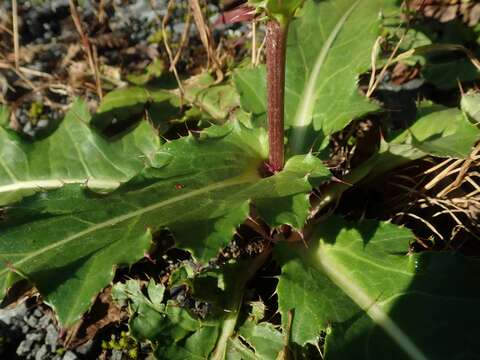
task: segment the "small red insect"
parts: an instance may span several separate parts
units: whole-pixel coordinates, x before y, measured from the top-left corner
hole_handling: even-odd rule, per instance
[[[185,186],[181,184],[176,184],[175,187],[177,190],[183,189]]]

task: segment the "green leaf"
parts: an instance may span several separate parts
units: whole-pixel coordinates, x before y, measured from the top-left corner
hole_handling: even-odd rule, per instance
[[[196,259],[206,262],[231,240],[236,228],[246,217],[248,204],[257,200],[293,196],[311,191],[309,176],[327,180],[328,176],[321,161],[311,155],[293,157],[286,163],[285,170],[269,178],[262,178],[259,171],[266,156],[266,135],[263,130],[251,130],[237,123],[232,123],[227,126],[210,128],[198,139],[191,136],[167,143],[157,152],[152,160],[153,167],[145,170],[143,176],[108,195],[93,194],[82,187],[71,185],[55,191],[36,190],[42,192],[6,209],[0,237],[0,288],[5,289],[5,282],[11,269],[30,280],[56,309],[62,324],[71,325],[89,308],[93,296],[112,280],[114,266],[132,263],[140,259],[150,246],[151,232],[166,227],[173,230],[178,246],[191,250]],[[112,167],[121,166],[124,160],[120,158],[111,163]],[[197,229],[198,233],[185,232],[184,228]],[[80,144],[84,143],[79,133],[75,138]],[[64,164],[61,157],[57,163],[67,167],[70,163]],[[37,151],[36,156],[42,156],[43,152]],[[86,133],[87,139],[93,135]]]
[[[164,62],[160,59],[155,59],[152,63],[148,65],[143,73],[137,74],[131,74],[127,75],[127,80],[133,84],[138,85],[144,85],[156,78],[159,78],[164,73],[165,67]]]
[[[288,23],[293,16],[294,16],[296,11],[301,7],[305,0],[249,0],[249,4],[266,10],[269,15],[274,18],[281,23]]]
[[[285,326],[288,310],[294,309],[290,340],[301,345],[318,342],[322,330],[326,332],[325,359],[345,359],[354,354],[356,359],[433,359],[476,358],[479,353],[474,339],[480,334],[479,316],[476,309],[480,298],[480,290],[470,285],[479,276],[480,260],[447,253],[430,253],[408,254],[409,242],[414,237],[408,230],[386,223],[367,221],[355,224],[346,222],[338,218],[332,218],[326,222],[319,224],[309,238],[307,249],[304,244],[284,244],[276,249],[276,257],[283,268],[278,286],[279,308]]]
[[[162,302],[165,289],[163,285],[159,284],[155,284],[153,280],[150,280],[147,288],[148,296],[145,296],[142,291],[140,282],[133,280],[129,280],[125,283],[116,283],[112,289],[112,298],[118,303],[122,304],[128,302],[129,306],[130,318],[129,325],[131,335],[138,340],[143,341],[147,339],[154,338],[160,335],[162,329],[157,325],[164,320],[165,305]]]
[[[159,148],[160,142],[152,127],[147,123],[142,123],[131,132],[122,138],[114,141],[109,141],[91,129],[88,125],[90,118],[86,104],[82,101],[78,100],[69,111],[55,133],[46,139],[34,143],[23,140],[17,133],[0,127],[0,205],[10,204],[28,195],[46,190],[59,188],[67,184],[81,184],[90,189],[100,192],[109,192],[119,187],[121,183],[127,182],[147,166]]]
[[[291,129],[288,138],[290,150],[293,154],[306,153],[313,147],[319,145],[331,134],[344,128],[352,119],[378,109],[377,105],[367,100],[360,92],[357,85],[359,75],[369,68],[372,48],[378,33],[379,15],[384,7],[384,0],[355,1],[347,0],[331,0],[319,1],[307,0],[301,11],[302,16],[294,20],[290,26],[287,47],[285,114],[285,127]],[[252,70],[248,69],[236,70],[235,83],[240,94],[243,108],[257,115],[266,112],[265,77],[264,67]]]
[[[468,58],[464,57],[465,58],[445,61],[435,61],[437,62],[427,60],[426,64],[422,70],[422,74],[425,79],[436,87],[441,90],[453,90],[458,88],[459,82],[473,81],[479,79],[480,75],[480,71],[476,68]]]
[[[103,131],[109,127],[118,127],[122,129],[131,125],[144,118],[145,110],[151,113],[152,122],[163,132],[168,129],[168,121],[173,119],[179,116],[179,111],[175,103],[177,97],[166,90],[139,86],[134,87],[120,88],[110,92],[104,97],[92,119],[92,124]],[[160,113],[160,118],[156,118],[158,113]]]
[[[347,181],[354,184],[367,176],[372,177],[378,176],[414,160],[420,159],[428,155],[442,157],[465,158],[470,154],[473,146],[480,137],[480,130],[472,124],[458,108],[447,108],[439,105],[425,104],[420,106],[415,123],[409,128],[391,137],[387,142],[383,141],[378,152],[351,173]]]
[[[480,131],[473,125],[468,120],[461,111],[456,108],[447,108],[437,105],[427,105],[420,107],[418,114],[418,119],[413,125],[393,139],[389,144],[407,144],[414,148],[424,156],[428,154],[441,157],[447,157],[462,158],[468,156],[474,144],[480,136]]]
[[[239,100],[237,92],[234,86],[229,82],[220,84],[216,84],[214,78],[206,72],[186,80],[183,85],[185,91],[184,98],[187,102],[201,110],[206,116],[207,120],[219,123],[224,122],[239,105]]]
[[[142,294],[140,282],[131,280],[124,284],[115,285],[112,293],[117,301],[124,305],[126,301],[129,305],[130,318],[129,323],[131,333],[139,341],[149,340],[153,344],[156,356],[160,359],[246,359],[270,359],[274,360],[283,347],[283,338],[280,332],[271,324],[261,322],[252,314],[244,318],[240,316],[246,284],[268,257],[268,254],[256,259],[226,264],[221,269],[193,274],[188,281],[193,287],[185,293],[191,302],[178,303],[174,300],[167,301],[166,305],[157,302],[163,295],[163,287],[150,281],[148,285],[148,297]],[[195,308],[200,300],[209,309],[201,318],[195,314]],[[151,296],[151,288],[160,290],[160,296]]]
[[[3,105],[0,104],[0,126],[4,127],[8,127],[10,121],[9,116],[10,116],[10,112],[7,106]]]
[[[266,72],[264,64],[254,68],[240,68],[235,71],[233,75],[233,80],[240,98],[240,104],[244,110],[256,116],[266,116],[266,81],[265,83]]]
[[[462,96],[461,103],[461,108],[466,115],[477,125],[480,124],[480,93],[471,91],[468,92],[468,93]]]
[[[281,333],[273,324],[266,322],[262,322],[258,324],[249,319],[238,329],[238,334],[229,340],[226,358],[230,360],[276,360],[278,355],[282,351],[284,343],[283,335]]]

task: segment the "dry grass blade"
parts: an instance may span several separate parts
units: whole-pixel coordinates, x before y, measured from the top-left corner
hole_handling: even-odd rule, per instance
[[[371,78],[369,86],[369,89],[368,89],[365,97],[370,98],[382,80],[389,66],[393,64],[395,62],[394,59],[396,55],[398,52],[399,48],[403,41],[405,37],[406,31],[405,31],[400,38],[388,59],[386,63],[381,70],[379,75],[375,78],[375,73],[372,68],[372,75],[373,79]],[[375,47],[378,43],[376,42],[372,51],[372,52],[375,51]],[[372,58],[374,55],[372,54]],[[374,78],[375,80],[373,81]]]
[[[259,48],[258,49],[256,56],[256,61],[254,65],[254,66],[258,66],[261,60],[262,56],[263,49],[265,48],[266,43],[266,39],[267,39],[266,35],[265,35]]]
[[[379,53],[380,45],[383,39],[380,35],[376,40],[373,47],[372,46],[371,57],[371,74],[368,87],[367,93],[367,97],[370,97],[373,92],[374,87],[375,83],[376,73],[376,66],[377,58]]]
[[[189,36],[191,25],[192,16],[191,11],[190,8],[185,19],[185,27],[181,37],[177,52],[170,66],[170,70],[171,69],[176,66],[180,58],[183,51],[187,45],[189,40]]]
[[[435,234],[442,240],[444,240],[444,238],[442,234],[429,222],[423,218],[415,214],[406,212],[399,212],[393,217],[398,217],[405,216],[410,217],[414,219],[418,220],[424,224]]]
[[[170,63],[169,70],[174,73],[175,78],[180,92],[180,101],[183,105],[184,89],[182,83],[177,70],[176,65],[181,53],[182,47],[177,54],[178,58],[176,61],[175,59],[168,40],[167,25],[175,4],[175,0],[169,0],[166,13],[161,23],[162,29],[162,35],[163,43],[169,59]],[[185,29],[189,31],[190,23]],[[188,39],[188,31],[186,36]],[[182,37],[183,40],[183,34]]]
[[[443,51],[459,51],[464,53],[468,58],[473,65],[480,71],[480,62],[475,56],[473,52],[462,45],[456,44],[442,44],[434,43],[436,44],[422,46],[409,50],[403,53],[392,59],[392,64],[402,60],[407,59],[413,56],[426,54],[434,52]]]
[[[100,76],[98,68],[98,64],[95,60],[94,53],[91,46],[90,42],[84,30],[78,13],[77,8],[76,0],[69,0],[71,14],[74,24],[82,42],[82,44],[87,55],[89,65],[93,74],[95,78],[97,96],[98,95],[101,100],[103,95],[101,83]]]
[[[463,164],[460,168],[459,173],[455,181],[438,193],[437,196],[440,197],[446,196],[448,193],[456,189],[460,186],[469,170],[474,163],[479,157],[477,155],[480,151],[480,142],[474,149],[467,159],[465,160]]]
[[[458,159],[448,166],[437,175],[429,182],[424,186],[424,189],[429,190],[431,189],[446,177],[451,174],[451,171],[459,166],[463,161],[462,159]]]
[[[435,172],[439,169],[443,167],[447,164],[455,160],[456,159],[450,158],[448,158],[440,163],[433,166],[423,172],[423,174],[429,174]]]
[[[223,81],[224,75],[221,69],[221,64],[218,58],[216,53],[212,35],[209,27],[205,19],[200,5],[199,0],[188,0],[193,13],[193,17],[197,28],[199,32],[201,41],[207,53],[209,64],[211,63],[215,72],[217,76],[217,82]]]

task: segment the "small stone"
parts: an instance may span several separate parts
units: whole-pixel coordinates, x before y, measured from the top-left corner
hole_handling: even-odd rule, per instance
[[[29,326],[33,328],[37,328],[38,323],[38,319],[34,316],[28,316],[25,321]]]
[[[49,324],[46,329],[45,344],[46,344],[52,347],[53,351],[56,349],[58,342],[59,333],[56,328],[53,324]]]
[[[32,124],[29,122],[27,122],[23,128],[23,131],[26,133],[28,133],[32,131]]]
[[[66,352],[63,357],[62,360],[77,360],[78,358],[73,352],[69,350],[69,351]]]
[[[21,356],[25,356],[29,354],[33,344],[33,341],[31,340],[23,340],[19,345],[16,351],[17,355]]]
[[[38,308],[36,308],[33,313],[33,317],[34,316],[38,318],[40,318],[44,315],[42,311]]]
[[[26,324],[24,324],[20,326],[22,333],[25,334],[29,333],[30,327]]]
[[[4,322],[5,324],[9,325],[13,323],[17,318],[21,318],[27,314],[28,310],[27,306],[26,306],[25,302],[24,302],[14,307],[16,308],[8,309],[0,309],[0,320]]]
[[[111,355],[110,360],[122,360],[123,356],[123,352],[120,350],[114,350],[116,349],[112,350],[112,354]]]
[[[40,332],[37,332],[33,333],[28,333],[26,336],[26,340],[31,340],[33,342],[38,342],[42,340],[44,336],[45,335]]]
[[[35,360],[43,360],[47,358],[47,355],[48,351],[47,346],[45,344],[40,347],[40,349],[36,352],[35,356]]]
[[[51,320],[49,316],[45,314],[39,319],[38,323],[38,327],[41,328],[46,328],[51,322]]]
[[[38,121],[37,126],[39,128],[43,128],[47,126],[48,124],[48,120],[42,119]]]

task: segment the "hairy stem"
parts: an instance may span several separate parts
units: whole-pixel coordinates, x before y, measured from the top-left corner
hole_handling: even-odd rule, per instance
[[[288,31],[288,22],[280,23],[273,19],[268,22],[267,27],[266,59],[267,63],[267,84],[268,106],[268,121],[269,143],[269,160],[268,164],[269,170],[274,173],[283,169],[284,161],[284,101],[286,50],[286,39]]]

